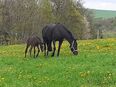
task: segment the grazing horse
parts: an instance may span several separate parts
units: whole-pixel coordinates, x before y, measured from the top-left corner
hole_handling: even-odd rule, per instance
[[[48,52],[51,51],[52,51],[52,47],[51,44],[53,41],[53,50],[52,57],[54,56],[56,48],[55,43],[57,41],[59,41],[58,51],[57,56],[59,56],[60,49],[64,39],[65,39],[69,42],[71,51],[72,51],[74,55],[77,55],[78,53],[77,47],[77,43],[76,40],[72,34],[64,25],[60,24],[50,24],[46,26],[45,26],[42,31],[42,35],[44,43],[44,46],[45,56],[48,56]],[[47,54],[46,51],[46,45],[47,47]]]
[[[30,47],[29,52],[30,52],[30,56],[31,56],[31,52],[33,47],[34,48],[34,58],[35,58],[35,53],[36,53],[36,51],[35,48],[37,47],[38,48],[38,51],[36,57],[38,57],[40,51],[40,48],[43,53],[43,44],[41,40],[38,36],[33,36],[28,38],[28,40],[27,40],[27,45],[25,50],[25,58],[29,47]],[[30,46],[31,46],[31,47]]]

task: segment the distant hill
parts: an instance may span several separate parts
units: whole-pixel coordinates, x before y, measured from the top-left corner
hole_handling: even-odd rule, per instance
[[[93,10],[96,18],[101,18],[101,17],[106,19],[109,18],[116,17],[116,11],[106,10]]]

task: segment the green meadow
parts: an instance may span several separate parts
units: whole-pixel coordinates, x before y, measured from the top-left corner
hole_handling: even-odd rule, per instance
[[[116,87],[116,39],[110,38],[112,39],[94,40],[82,40],[78,41],[79,56],[74,56],[70,51],[68,42],[64,42],[61,49],[60,56],[58,57],[50,57],[50,56],[46,58],[43,56],[43,53],[40,53],[39,57],[35,59],[28,56],[27,54],[27,58],[24,58],[24,56],[25,44],[18,45],[0,46],[0,87]]]

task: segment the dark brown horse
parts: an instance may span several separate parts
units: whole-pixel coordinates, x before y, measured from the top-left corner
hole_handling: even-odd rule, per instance
[[[57,40],[58,41],[59,41],[58,51],[57,56],[59,56],[60,49],[64,39],[65,39],[69,42],[70,46],[70,48],[73,54],[76,55],[78,54],[77,43],[77,42],[73,35],[72,34],[64,25],[60,24],[50,24],[46,26],[45,26],[42,31],[42,34],[44,43],[44,47],[45,55],[47,56],[49,51],[52,51],[52,47],[51,44],[53,41],[53,51],[52,56],[54,56],[56,48],[55,44]],[[47,47],[47,54],[46,51],[46,45]]]
[[[43,52],[43,44],[40,38],[38,36],[33,36],[28,38],[28,40],[27,40],[27,45],[25,50],[25,58],[29,47],[30,47],[29,52],[30,52],[30,56],[31,56],[32,49],[34,48],[34,59],[35,57],[38,57],[41,48],[41,51]],[[37,54],[36,54],[36,46],[38,50]],[[31,46],[31,47],[30,47]],[[36,54],[36,55],[35,55]]]

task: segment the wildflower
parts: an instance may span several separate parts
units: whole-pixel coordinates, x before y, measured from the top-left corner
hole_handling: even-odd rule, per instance
[[[100,47],[100,46],[96,46],[96,47],[99,51]]]

